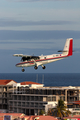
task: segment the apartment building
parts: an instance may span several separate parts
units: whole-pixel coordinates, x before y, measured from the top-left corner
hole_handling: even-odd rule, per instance
[[[3,109],[3,112],[6,112],[8,109],[9,103],[10,98],[11,99],[12,92],[11,91],[13,88],[13,84],[16,83],[14,80],[0,80],[0,113]]]
[[[21,83],[17,83],[13,80],[1,80],[0,85],[0,109],[8,110],[8,112],[21,113],[23,113],[27,115],[39,115],[40,111],[43,110],[47,113],[49,108],[51,108],[55,107],[59,99],[65,100],[64,101],[65,103],[68,107],[69,108],[74,112],[74,110],[77,106],[78,105],[73,105],[73,102],[76,101],[80,101],[80,87],[65,86],[63,87],[45,87],[44,84],[42,84],[34,82],[26,81]],[[80,107],[78,104],[79,107],[78,108]],[[79,111],[80,113],[80,110]]]
[[[9,111],[21,113],[22,112],[27,115],[32,115],[36,114],[38,115],[41,109],[42,111],[42,109],[47,113],[49,108],[51,108],[55,107],[59,99],[60,99],[64,100],[65,104],[70,108],[71,108],[71,105],[73,101],[75,101],[80,100],[80,96],[79,98],[80,92],[80,87],[71,87],[73,86],[65,87],[44,87],[44,85],[42,84],[31,82],[24,82],[16,84],[15,84],[13,88],[14,90],[12,91],[14,91],[12,95],[12,100],[9,100]]]

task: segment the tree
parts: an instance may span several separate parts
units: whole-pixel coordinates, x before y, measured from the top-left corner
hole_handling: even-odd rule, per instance
[[[48,115],[51,116],[53,115],[53,108],[48,110]]]
[[[39,115],[43,115],[45,113],[44,110],[40,110],[40,111]]]
[[[59,101],[58,99],[58,104],[57,104],[55,109],[54,107],[53,115],[57,117],[60,117],[61,119],[65,116],[70,116],[68,115],[72,113],[68,110],[67,111],[67,107],[64,102],[64,101],[60,99]]]

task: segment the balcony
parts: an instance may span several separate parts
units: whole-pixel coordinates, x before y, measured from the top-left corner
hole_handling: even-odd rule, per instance
[[[80,108],[69,108],[69,110],[73,113],[80,113]]]
[[[74,97],[72,96],[77,96],[79,95],[75,93],[73,94],[68,94],[68,96],[72,97],[70,96]]]

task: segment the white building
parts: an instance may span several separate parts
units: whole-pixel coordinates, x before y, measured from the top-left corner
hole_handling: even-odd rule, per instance
[[[23,113],[27,115],[32,115],[39,114],[40,110],[42,110],[42,109],[47,113],[49,108],[51,108],[55,107],[58,102],[59,98],[60,99],[64,100],[65,103],[71,111],[79,113],[80,112],[80,91],[80,87],[74,87],[70,86],[66,87],[45,87],[44,84],[41,84],[34,82],[26,81],[21,83],[17,83],[13,80],[0,80],[0,109],[3,110],[7,110],[9,112],[19,113]],[[72,103],[75,101],[79,101],[79,102],[74,103],[76,104]]]

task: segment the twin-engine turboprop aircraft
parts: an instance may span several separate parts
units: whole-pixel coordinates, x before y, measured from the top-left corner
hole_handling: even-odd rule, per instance
[[[34,66],[35,69],[38,69],[38,66],[42,66],[43,69],[47,68],[43,65],[46,64],[59,60],[63,59],[67,57],[72,56],[73,50],[73,40],[74,39],[70,38],[68,40],[67,38],[63,51],[59,51],[57,52],[62,52],[62,54],[58,54],[46,55],[42,56],[44,55],[38,56],[34,56],[19,54],[14,54],[13,56],[19,57],[23,57],[21,58],[21,62],[17,64],[16,63],[16,67],[22,67],[22,72],[26,71],[25,70],[24,67],[29,67]]]

